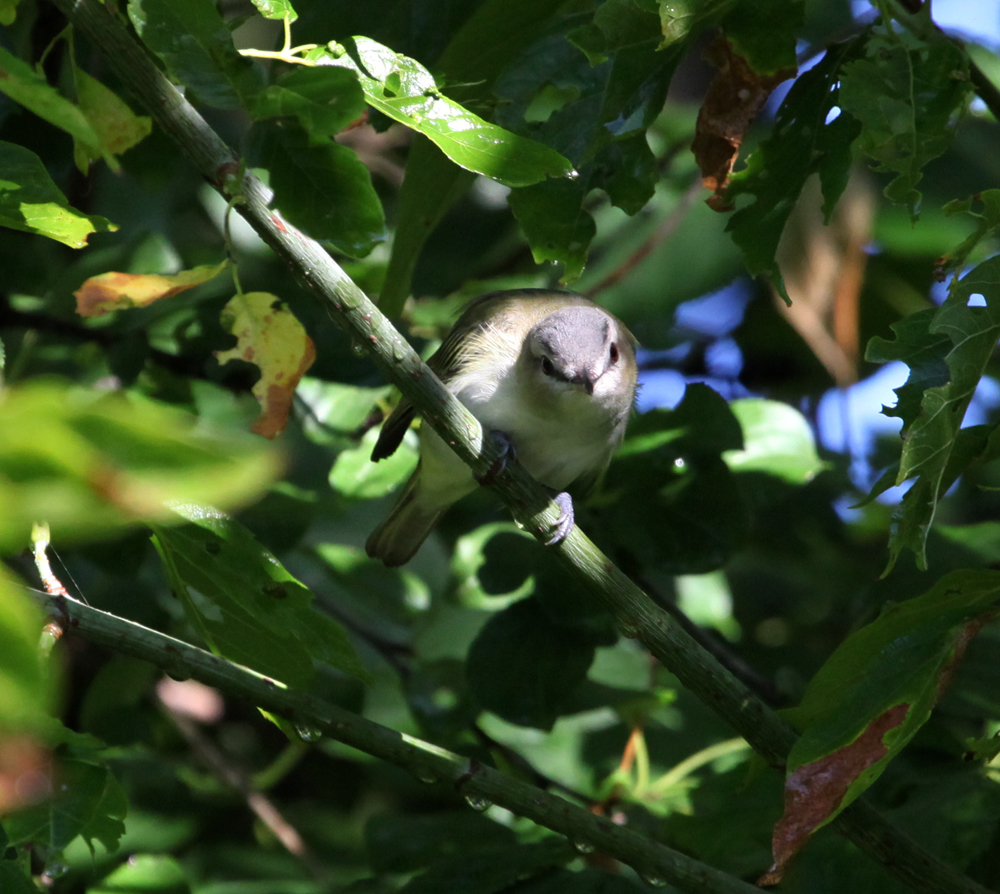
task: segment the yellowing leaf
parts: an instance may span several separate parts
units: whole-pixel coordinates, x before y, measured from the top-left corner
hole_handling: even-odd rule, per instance
[[[113,156],[120,155],[137,144],[151,132],[152,125],[149,117],[135,115],[129,106],[107,87],[84,72],[77,69],[76,80],[79,106],[101,140],[101,146],[93,146],[79,139],[75,140],[75,160],[78,168],[85,174],[91,161],[106,157],[113,162]]]
[[[205,265],[171,275],[137,274],[110,272],[87,279],[74,294],[77,300],[77,313],[84,317],[95,317],[104,315],[114,310],[146,306],[154,301],[174,295],[212,279],[225,268],[227,261],[215,266]]]
[[[262,375],[252,389],[262,408],[261,415],[251,427],[252,432],[272,439],[284,431],[295,388],[315,359],[315,347],[302,325],[291,312],[280,304],[280,299],[269,293],[258,292],[235,296],[222,311],[223,327],[238,338],[237,346],[227,351],[216,351],[215,355],[221,365],[233,359],[240,359],[258,365]]]

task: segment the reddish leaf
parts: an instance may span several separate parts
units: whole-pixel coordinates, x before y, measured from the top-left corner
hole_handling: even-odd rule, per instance
[[[77,300],[77,313],[84,317],[99,317],[114,310],[146,306],[155,301],[174,295],[210,280],[223,270],[227,261],[215,266],[205,265],[171,275],[137,274],[110,272],[88,278],[74,294]]]
[[[744,135],[770,94],[776,86],[796,73],[794,69],[782,69],[772,74],[760,75],[753,71],[743,57],[735,53],[727,40],[720,38],[709,47],[706,56],[718,69],[699,112],[695,137],[692,150],[704,177],[704,185],[716,194],[709,200],[710,206],[721,211],[730,209],[721,197],[737,158]]]
[[[850,787],[862,772],[886,756],[889,750],[883,740],[886,733],[900,726],[910,708],[910,704],[902,703],[891,708],[872,721],[857,739],[846,746],[814,762],[801,766],[788,775],[785,786],[784,814],[775,827],[772,840],[774,866],[756,883],[761,886],[779,883],[789,862],[804,845],[814,830],[828,820],[839,808]]]

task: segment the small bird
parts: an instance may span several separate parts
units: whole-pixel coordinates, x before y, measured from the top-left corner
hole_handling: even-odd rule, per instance
[[[623,323],[591,301],[576,293],[541,289],[490,292],[469,304],[429,363],[446,386],[490,432],[504,440],[508,455],[513,455],[537,481],[548,487],[562,510],[548,545],[564,540],[574,523],[572,498],[563,489],[584,476],[598,477],[621,442],[635,398],[637,379],[636,340]],[[386,520],[373,531],[366,543],[366,553],[392,567],[404,564],[415,554],[442,513],[453,503],[475,489],[477,483],[469,469],[430,426],[423,425],[420,434],[420,461]],[[395,453],[416,411],[404,398],[383,426],[371,457],[376,462]]]

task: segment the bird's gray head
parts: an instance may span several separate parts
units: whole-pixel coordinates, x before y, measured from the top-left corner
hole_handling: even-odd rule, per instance
[[[617,368],[621,351],[619,327],[613,317],[597,307],[571,306],[553,312],[534,325],[528,339],[528,346],[532,357],[543,378],[567,386],[580,386],[589,394],[593,394],[597,384],[606,373]]]

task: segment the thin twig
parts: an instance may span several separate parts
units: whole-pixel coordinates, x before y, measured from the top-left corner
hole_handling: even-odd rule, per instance
[[[312,853],[297,830],[284,817],[271,800],[254,786],[249,776],[233,764],[201,731],[193,720],[163,705],[164,710],[200,761],[221,781],[241,795],[249,808],[292,856],[296,858],[315,880],[322,882],[326,880],[326,873],[323,866]]]
[[[639,266],[652,251],[669,238],[677,230],[691,206],[704,188],[699,178],[682,194],[676,206],[664,220],[632,255],[599,282],[584,293],[588,297],[592,298],[616,284]]]

